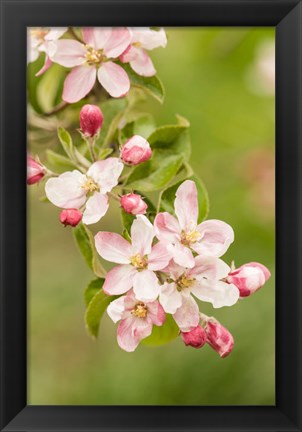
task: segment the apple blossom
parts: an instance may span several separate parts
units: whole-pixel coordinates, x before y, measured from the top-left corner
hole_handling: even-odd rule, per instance
[[[119,346],[127,352],[131,352],[135,350],[142,339],[146,338],[151,334],[153,325],[162,326],[165,320],[165,313],[158,301],[146,302],[139,301],[135,296],[133,290],[130,290],[127,294],[111,302],[107,309],[107,312],[110,317],[115,323],[120,321],[117,332],[117,339]]]
[[[82,213],[80,210],[72,208],[68,209],[65,209],[61,211],[60,216],[60,220],[61,222],[65,227],[69,225],[70,226],[74,227],[78,225],[81,222],[82,218]]]
[[[126,195],[123,195],[120,199],[120,203],[125,212],[135,215],[141,214],[145,214],[148,207],[147,205],[139,194],[130,193]]]
[[[46,172],[45,168],[38,162],[34,160],[31,156],[27,155],[27,184],[30,185],[37,183],[45,176]]]
[[[102,126],[104,118],[101,110],[98,106],[86,104],[81,108],[80,115],[80,126],[82,134],[86,137],[94,137],[98,136]]]
[[[191,295],[192,294],[200,300],[212,303],[214,308],[218,308],[226,306],[232,306],[238,301],[239,295],[238,289],[233,285],[222,281],[229,274],[230,267],[219,258],[211,257],[198,256],[194,258],[194,268],[187,268],[180,266],[172,261],[162,271],[168,274],[168,278],[161,287],[159,299],[166,313],[171,313],[181,331],[186,332],[190,331],[198,325],[200,318],[199,309],[197,303]]]
[[[147,77],[155,75],[156,73],[153,63],[146,50],[151,50],[155,48],[161,47],[165,47],[167,43],[167,39],[165,31],[162,27],[159,31],[148,28],[132,28],[132,38],[131,43],[119,58],[124,63],[130,63],[131,68],[138,74],[142,76],[147,76]]]
[[[73,103],[77,102],[86,96],[92,89],[97,79],[106,91],[113,97],[117,98],[126,95],[130,88],[130,82],[127,74],[122,67],[114,62],[130,44],[132,35],[128,28],[102,28],[92,27],[82,29],[84,43],[74,40],[66,39],[57,41],[51,60],[65,67],[73,68],[65,80],[62,99],[69,103]]]
[[[207,337],[207,343],[219,354],[221,358],[228,356],[232,350],[234,345],[234,341],[233,337],[229,331],[216,320],[210,317],[206,324],[205,330]]]
[[[179,187],[176,192],[176,197],[174,203],[175,213],[177,218],[166,212],[157,214],[154,222],[156,234],[159,240],[165,243],[168,249],[172,254],[175,262],[186,267],[194,267],[194,259],[192,250],[200,255],[204,255],[218,257],[222,256],[227,250],[229,246],[234,240],[234,232],[230,225],[220,220],[207,220],[197,225],[198,215],[198,210],[197,189],[195,183],[190,180],[185,180]]]
[[[54,28],[41,27],[37,28],[29,28],[28,39],[27,59],[28,63],[33,62],[39,57],[40,52],[45,52],[45,59],[44,64],[40,71],[36,75],[37,77],[41,75],[50,67],[52,63],[49,56],[53,51],[54,47],[53,42],[59,39],[67,30],[67,28]]]
[[[263,265],[259,263],[255,262],[251,262],[243,265],[237,269],[232,270],[229,274],[227,278],[227,282],[234,284],[238,289],[240,293],[240,297],[246,297],[252,294],[261,288],[270,277],[271,275],[268,269]]]
[[[132,244],[118,234],[109,232],[100,232],[96,234],[95,239],[96,250],[103,259],[119,264],[108,272],[103,286],[104,292],[110,295],[115,295],[124,294],[132,288],[137,299],[141,301],[153,301],[158,297],[160,290],[160,286],[155,271],[158,271],[166,267],[170,259],[170,255],[163,244],[159,242],[153,246],[154,230],[152,225],[148,219],[143,215],[138,215],[131,226],[131,234]]]
[[[204,346],[206,342],[207,337],[205,331],[202,326],[198,324],[195,328],[188,332],[181,332],[181,335],[182,339],[186,346],[191,346],[195,348],[200,348]]]
[[[136,165],[149,160],[152,155],[152,151],[149,143],[146,139],[138,135],[135,135],[129,139],[123,146],[121,150],[120,156],[123,162],[130,165]]]
[[[85,210],[83,214],[83,220],[84,224],[92,224],[97,222],[106,214],[108,207],[108,198],[107,193],[111,191],[118,183],[119,177],[123,169],[123,164],[116,158],[111,158],[96,162],[91,165],[86,174],[84,174],[77,170],[66,172],[57,177],[51,178],[46,182],[45,189],[47,197],[55,206],[66,209],[71,208],[80,209],[86,202]]]

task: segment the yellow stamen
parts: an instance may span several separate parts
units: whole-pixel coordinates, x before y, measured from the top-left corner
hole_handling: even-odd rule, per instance
[[[88,177],[87,178],[86,182],[82,185],[82,188],[87,192],[88,192],[92,193],[97,191],[98,193],[100,190],[100,189],[99,185],[94,182],[92,178]]]
[[[189,232],[182,231],[181,236],[181,243],[186,246],[189,246],[194,243],[201,239],[201,234],[196,230],[192,231],[187,231]]]
[[[42,43],[44,40],[44,39],[48,32],[49,31],[42,28],[35,28],[30,30],[30,35],[35,38],[41,41]]]
[[[184,274],[180,276],[176,282],[178,291],[180,291],[183,289],[190,288],[194,284],[195,280],[194,278],[189,278]]]
[[[131,312],[132,315],[139,318],[145,318],[147,315],[147,308],[145,304],[143,303],[137,303],[134,308]]]
[[[131,257],[130,260],[131,264],[139,270],[141,270],[146,269],[148,265],[148,261],[147,256],[143,256],[143,258],[138,252],[137,254]]]
[[[100,65],[105,59],[106,58],[102,50],[97,50],[92,47],[87,45],[86,47],[87,51],[85,55],[86,60],[89,65],[95,65],[100,66]]]

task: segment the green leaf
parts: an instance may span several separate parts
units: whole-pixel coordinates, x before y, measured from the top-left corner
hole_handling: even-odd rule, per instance
[[[207,191],[201,180],[195,175],[193,175],[187,178],[194,181],[196,185],[198,194],[198,202],[199,210],[198,223],[202,222],[206,218],[208,214],[209,208],[209,200]],[[159,211],[163,212],[165,211],[174,214],[174,203],[176,191],[180,185],[185,180],[181,180],[181,181],[166,189],[161,193],[159,205]]]
[[[136,74],[128,64],[124,64],[120,63],[120,64],[126,72],[131,82],[132,86],[134,86],[142,89],[153,97],[161,103],[163,103],[165,94],[164,88],[162,83],[156,75],[151,77],[144,77]]]
[[[66,131],[63,127],[59,126],[57,131],[58,137],[65,152],[72,160],[74,157],[74,149],[72,139],[68,131]]]
[[[153,191],[161,189],[167,185],[174,177],[177,173],[183,162],[183,155],[179,154],[173,155],[159,149],[153,151],[152,158],[148,161],[139,165],[128,178],[127,188],[140,190],[141,191]]]
[[[142,343],[151,346],[156,346],[163,345],[171,341],[177,337],[179,333],[179,328],[170,314],[166,314],[166,318],[165,323],[161,326],[153,326],[152,332],[150,336],[142,340]]]
[[[48,160],[51,165],[51,168],[55,171],[60,173],[66,171],[74,170],[77,166],[76,164],[66,157],[51,150],[46,150],[46,155]]]
[[[126,212],[122,209],[121,210],[122,223],[124,228],[124,229],[130,238],[130,230],[133,222],[135,218],[135,216]]]
[[[102,160],[106,158],[108,156],[113,152],[113,149],[111,148],[104,148],[100,149],[98,156],[98,160]]]
[[[102,277],[104,276],[104,272],[98,258],[94,243],[94,239],[92,233],[82,222],[73,229],[73,233],[77,244],[81,252],[84,259],[88,266],[97,276]]]
[[[104,293],[102,289],[101,289],[92,297],[86,310],[85,317],[86,326],[88,330],[92,337],[97,338],[98,335],[100,322],[103,315],[106,310],[107,306],[117,297],[115,296],[109,296]]]
[[[105,278],[97,278],[99,279],[92,280],[86,288],[84,293],[84,297],[86,306],[87,307],[94,296],[97,292],[101,290],[104,283]]]
[[[100,135],[99,139],[98,139],[96,144],[98,147],[105,146],[103,147],[109,146],[114,136],[121,118],[127,105],[127,102],[125,98],[120,99],[111,99],[106,101],[101,104],[101,109],[104,117],[104,121]]]
[[[168,125],[157,128],[148,138],[148,141],[152,149],[164,149],[169,151],[174,154],[183,154],[185,162],[189,160],[191,153],[191,147],[190,138],[188,130],[188,126],[180,125]]]
[[[58,93],[61,89],[61,85],[65,75],[64,69],[59,66],[60,65],[53,64],[51,68],[47,72],[43,74],[36,88],[37,95],[37,101],[41,109],[45,112],[47,112],[53,109],[56,103]]]

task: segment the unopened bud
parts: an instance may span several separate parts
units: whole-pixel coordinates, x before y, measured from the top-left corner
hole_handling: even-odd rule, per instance
[[[86,104],[82,108],[80,112],[80,124],[81,132],[87,137],[94,137],[99,133],[103,123],[104,118],[102,112],[98,106]]]
[[[181,332],[181,336],[186,346],[191,346],[195,348],[199,348],[203,347],[206,342],[207,337],[205,331],[202,326],[199,325],[192,330],[188,332]]]
[[[126,195],[125,195],[120,198],[120,202],[121,206],[125,211],[126,212],[135,215],[141,214],[145,214],[148,206],[147,205],[139,194],[130,193]]]
[[[31,156],[27,156],[27,184],[30,185],[37,183],[45,176],[45,169],[41,164],[34,160]]]
[[[127,141],[124,145],[121,150],[121,158],[124,163],[131,165],[136,165],[149,160],[152,155],[152,151],[149,144],[147,140],[142,137],[138,135],[135,135]]]
[[[229,331],[216,320],[210,318],[207,323],[205,329],[206,334],[207,338],[206,342],[219,354],[221,358],[228,356],[232,350],[234,345],[234,341],[233,337]]]
[[[255,262],[250,262],[252,263],[245,264],[229,273],[227,278],[227,282],[234,284],[238,289],[240,293],[240,297],[246,297],[252,294],[262,287],[271,275],[268,269],[263,265],[259,263]]]
[[[74,227],[78,225],[82,219],[82,213],[80,210],[71,208],[72,209],[65,209],[61,211],[60,216],[60,220],[62,224],[66,226],[68,225]]]

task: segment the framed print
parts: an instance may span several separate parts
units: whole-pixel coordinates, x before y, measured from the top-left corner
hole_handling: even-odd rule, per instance
[[[301,300],[300,263],[301,153],[301,1],[269,0],[171,2],[167,1],[68,1],[56,2],[1,0],[1,346],[1,431],[111,430],[250,430],[301,431]]]

